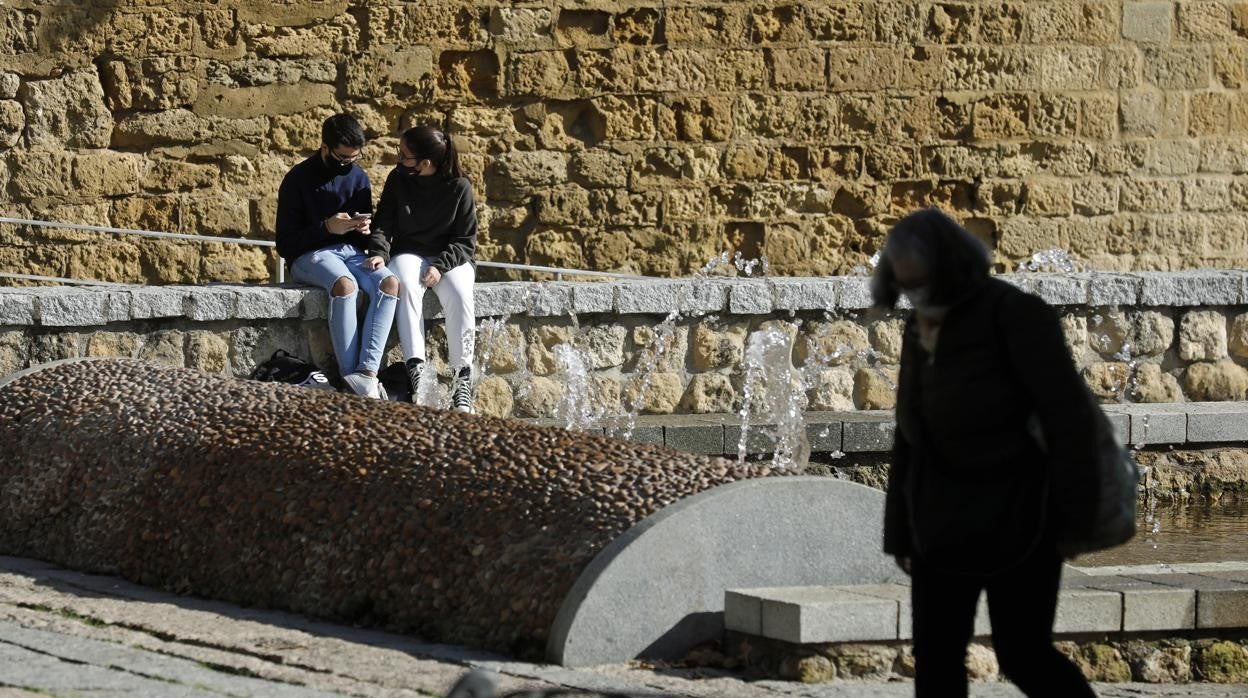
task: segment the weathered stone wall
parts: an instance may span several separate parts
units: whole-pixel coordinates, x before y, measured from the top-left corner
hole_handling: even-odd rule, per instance
[[[581,347],[589,379],[585,390],[597,410],[606,415],[621,414],[638,404],[642,414],[738,412],[744,399],[744,355],[751,332],[774,327],[793,335],[792,361],[809,382],[809,410],[890,409],[893,402],[903,314],[873,311],[863,276],[826,279],[777,279],[770,281],[665,281],[602,283],[486,283],[477,285],[478,409],[493,416],[554,417],[570,382],[554,352],[559,343]],[[0,291],[0,375],[50,360],[83,356],[129,357],[242,376],[280,347],[311,359],[332,374],[334,364],[326,328],[324,292],[301,287],[217,286],[84,289],[9,289]],[[1059,307],[1068,343],[1092,390],[1106,402],[1230,401],[1248,399],[1248,272],[1184,272],[1092,275],[1015,275],[1011,278]],[[431,322],[431,359],[447,381],[442,324]],[[656,354],[656,328],[671,327],[667,350]],[[402,359],[393,337],[388,362]],[[437,303],[427,294],[429,317],[437,315]],[[665,316],[678,308],[683,312],[665,325]]]
[[[481,259],[678,275],[696,269],[721,250],[769,258],[775,274],[842,274],[871,255],[891,220],[920,204],[937,203],[958,214],[1010,267],[1040,248],[1062,245],[1104,269],[1171,269],[1248,263],[1248,95],[1248,3],[1236,1],[1057,0],[1000,2],[821,0],[799,3],[689,2],[502,2],[453,0],[252,0],[210,5],[174,0],[9,0],[0,10],[0,188],[3,213],[118,226],[271,238],[276,188],[284,171],[319,141],[318,122],[337,109],[360,113],[373,140],[364,165],[380,188],[400,129],[427,118],[445,122],[456,136],[482,201]],[[273,267],[263,251],[122,239],[0,226],[0,269],[131,281],[259,280]]]

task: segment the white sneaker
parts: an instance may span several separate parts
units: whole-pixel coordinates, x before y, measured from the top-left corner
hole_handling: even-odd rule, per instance
[[[343,377],[344,383],[356,394],[362,396],[376,399],[380,399],[380,383],[378,379],[361,373],[352,373]]]

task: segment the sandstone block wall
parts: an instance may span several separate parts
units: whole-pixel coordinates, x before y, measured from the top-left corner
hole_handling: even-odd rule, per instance
[[[380,188],[400,129],[427,119],[444,122],[458,140],[482,202],[481,259],[672,275],[689,273],[720,251],[768,257],[774,274],[842,274],[869,258],[892,220],[918,205],[940,204],[962,217],[1009,268],[1039,249],[1061,245],[1106,270],[1242,266],[1248,259],[1248,95],[1248,2],[1225,0],[1056,0],[969,2],[818,0],[811,2],[502,2],[451,0],[248,0],[210,5],[174,0],[9,0],[0,11],[0,214],[209,234],[272,238],[276,188],[284,171],[319,140],[318,122],[337,109],[361,114],[373,141],[364,164]],[[261,280],[274,267],[264,251],[0,226],[0,269],[132,281]]]

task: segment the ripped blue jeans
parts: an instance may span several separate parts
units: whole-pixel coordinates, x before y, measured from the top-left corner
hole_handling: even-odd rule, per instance
[[[320,287],[330,294],[329,305],[329,332],[341,375],[364,371],[378,372],[393,321],[398,298],[380,291],[380,283],[394,274],[384,265],[375,270],[368,270],[364,264],[368,257],[352,244],[341,244],[306,253],[297,258],[291,266],[293,278],[303,283]],[[358,291],[338,298],[332,294],[332,288],[339,278],[353,279]],[[357,294],[361,289],[369,299],[362,328],[358,325]]]

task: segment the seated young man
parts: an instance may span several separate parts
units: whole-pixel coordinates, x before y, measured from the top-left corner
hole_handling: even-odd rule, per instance
[[[348,114],[337,114],[324,121],[320,148],[288,171],[279,189],[276,228],[276,248],[297,281],[325,288],[330,295],[328,327],[340,374],[353,393],[370,397],[381,397],[377,374],[391,327],[400,290],[399,281],[387,267],[389,245],[385,237],[369,230],[372,207],[371,186],[367,175],[357,164],[366,140],[359,120]],[[357,318],[357,292],[362,289],[370,300],[362,327]]]

